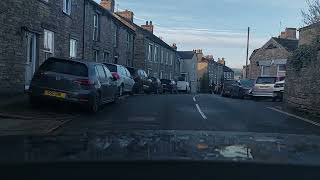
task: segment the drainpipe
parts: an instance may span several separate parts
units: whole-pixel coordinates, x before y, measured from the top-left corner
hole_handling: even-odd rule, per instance
[[[82,59],[85,59],[85,23],[86,17],[85,19],[86,11],[86,0],[83,0],[83,28],[82,26],[83,30],[83,40],[82,38],[83,42],[81,43],[83,43],[82,52]]]

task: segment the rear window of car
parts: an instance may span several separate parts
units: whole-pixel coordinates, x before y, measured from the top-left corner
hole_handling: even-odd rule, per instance
[[[40,70],[44,71],[48,71],[52,72],[65,74],[77,76],[88,77],[88,69],[86,65],[79,62],[72,61],[66,60],[48,60],[41,66]]]
[[[172,82],[169,80],[163,79],[160,80],[161,82],[162,83],[170,84]]]
[[[276,77],[259,77],[256,82],[256,84],[275,84],[275,83],[277,79]]]
[[[111,72],[117,72],[117,66],[115,65],[110,64],[106,64],[106,65],[110,71]]]
[[[254,84],[255,83],[251,80],[240,80],[240,84],[245,87],[252,87]]]

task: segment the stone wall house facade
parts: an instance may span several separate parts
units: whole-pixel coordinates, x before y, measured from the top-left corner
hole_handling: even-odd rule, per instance
[[[252,54],[250,58],[249,77],[251,79],[256,79],[261,76],[266,76],[285,77],[286,73],[286,69],[287,59],[298,46],[298,40],[291,39],[277,38],[273,37],[265,44],[260,48],[255,50]]]
[[[317,58],[313,59],[306,59],[303,61],[310,61],[308,62],[300,62],[303,64],[301,68],[295,66],[294,63],[288,63],[287,72],[286,82],[285,87],[284,100],[287,106],[288,107],[294,109],[295,111],[299,111],[320,117],[320,88],[319,90],[320,83],[319,78],[320,80],[320,50],[311,53],[317,54]],[[317,23],[300,29],[299,46],[306,45],[311,45],[314,40],[319,37],[320,33],[320,23]],[[292,59],[292,61],[300,61],[302,60],[296,59]]]
[[[226,66],[223,66],[223,81],[230,80],[234,80],[235,79],[234,76],[234,71],[230,68]]]
[[[198,89],[199,84],[198,86],[197,67],[197,62],[198,62],[196,53],[194,52],[196,51],[178,51],[181,61],[180,63],[181,77],[184,77],[184,80],[190,83],[191,91],[192,93],[196,93]]]
[[[115,13],[132,26],[133,26],[136,34],[134,41],[134,58],[133,67],[142,69],[146,71],[148,75],[154,77],[162,79],[169,79],[173,80],[178,78],[180,74],[180,63],[176,45],[171,46],[166,43],[158,37],[153,33],[154,27],[151,21],[147,21],[145,25],[140,26],[136,25],[133,21],[134,17],[134,13],[128,10],[120,12]]]
[[[92,0],[80,0],[76,1],[64,0],[9,0],[1,0],[0,5],[0,79],[1,80],[0,89],[0,94],[17,93],[21,93],[27,88],[35,71],[48,57],[57,57],[79,59],[83,59],[87,61],[110,62],[116,62],[124,65],[133,64],[134,40],[134,31],[129,27],[114,17],[111,11],[107,10]],[[117,40],[117,46],[114,45],[113,39]],[[129,39],[129,49],[128,47],[127,39]],[[117,31],[117,35],[111,33]]]
[[[219,63],[218,63],[213,60],[214,61],[209,61],[209,82],[212,84],[221,84],[223,81],[223,74],[224,76],[223,69],[223,65]]]

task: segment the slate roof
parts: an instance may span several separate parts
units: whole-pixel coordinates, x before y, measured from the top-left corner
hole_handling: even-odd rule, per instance
[[[195,53],[194,51],[178,51],[178,53],[182,60],[183,59],[192,59]]]
[[[223,67],[223,72],[234,72],[232,69],[226,66]]]
[[[273,37],[274,40],[289,51],[290,52],[296,50],[298,47],[298,40],[292,40],[288,39],[278,38]]]

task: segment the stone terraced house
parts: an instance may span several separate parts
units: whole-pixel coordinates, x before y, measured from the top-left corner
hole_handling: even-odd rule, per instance
[[[114,1],[108,1],[100,5],[92,0],[79,0],[75,1],[67,0],[0,0],[0,45],[0,94],[17,93],[21,93],[27,88],[36,69],[49,57],[57,57],[77,59],[82,59],[88,61],[109,62],[132,66],[134,58],[134,43],[135,33],[133,27],[124,23],[113,14],[114,6]]]
[[[286,73],[286,66],[288,58],[291,54],[298,46],[298,41],[296,37],[296,28],[287,28],[285,32],[282,32],[280,36],[276,38],[277,37],[272,37],[268,42],[258,49],[254,50],[250,58],[250,64],[248,76],[251,79],[255,79],[260,76],[266,76],[285,77]]]

